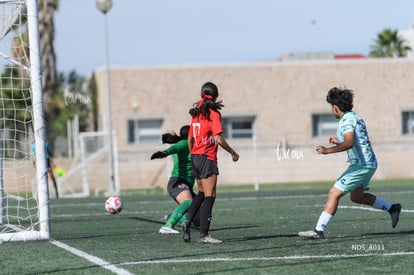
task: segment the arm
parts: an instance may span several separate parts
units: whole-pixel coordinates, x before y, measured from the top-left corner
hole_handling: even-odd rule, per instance
[[[329,144],[333,144],[338,145],[340,143],[338,139],[336,138],[338,137],[333,136],[329,138]]]
[[[216,142],[225,150],[230,153],[232,157],[234,162],[238,161],[239,157],[239,156],[231,147],[221,135],[221,134],[214,136]]]
[[[170,155],[172,155],[176,154],[184,148],[185,148],[186,145],[180,142],[178,142],[173,145],[167,148],[166,150],[162,151],[158,151],[152,154],[151,159],[151,160],[160,158],[164,158]]]
[[[335,146],[327,148],[323,146],[317,146],[315,151],[319,154],[327,154],[340,152],[345,151],[352,148],[354,144],[354,132],[348,132],[344,134],[344,141],[340,144],[336,137],[332,137],[328,140],[331,144],[335,144]]]
[[[151,157],[151,160],[155,159],[164,158],[168,156],[170,154],[166,151],[158,151],[154,153],[153,153]]]

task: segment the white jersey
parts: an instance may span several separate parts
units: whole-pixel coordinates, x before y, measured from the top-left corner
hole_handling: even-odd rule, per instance
[[[337,137],[341,144],[344,140],[344,134],[351,131],[354,132],[354,144],[351,149],[347,150],[348,160],[349,163],[368,168],[377,168],[377,160],[369,139],[368,134],[364,120],[354,112],[346,112],[341,118],[337,130]]]

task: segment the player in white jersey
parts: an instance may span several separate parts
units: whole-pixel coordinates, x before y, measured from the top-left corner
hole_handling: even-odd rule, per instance
[[[338,178],[333,187],[330,188],[324,209],[317,222],[315,229],[310,231],[299,232],[299,236],[315,239],[319,239],[324,238],[324,231],[335,214],[341,197],[350,194],[351,201],[361,204],[369,205],[377,209],[381,209],[388,212],[391,217],[392,227],[395,228],[399,220],[399,216],[402,208],[401,204],[392,204],[373,194],[366,192],[369,188],[369,183],[377,167],[377,162],[374,151],[372,149],[364,120],[354,112],[352,112],[353,104],[353,91],[348,89],[335,88],[329,90],[327,97],[327,101],[331,106],[332,114],[338,119],[340,119],[336,136],[329,138],[329,143],[334,145],[330,147],[317,146],[315,151],[319,154],[328,154],[346,151],[348,156],[348,161],[350,164],[346,171]]]

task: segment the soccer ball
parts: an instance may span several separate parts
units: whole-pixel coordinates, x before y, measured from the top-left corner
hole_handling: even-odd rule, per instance
[[[123,208],[123,204],[121,200],[118,196],[109,196],[105,202],[105,208],[109,213],[113,214],[117,214],[121,212]]]

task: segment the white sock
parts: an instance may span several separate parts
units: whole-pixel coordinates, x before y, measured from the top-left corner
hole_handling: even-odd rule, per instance
[[[379,197],[376,197],[374,204],[371,206],[374,208],[388,211],[391,208],[392,204],[386,201]]]
[[[329,223],[333,216],[330,214],[324,211],[323,211],[320,216],[318,220],[317,224],[315,228],[317,231],[321,231],[324,232]]]

